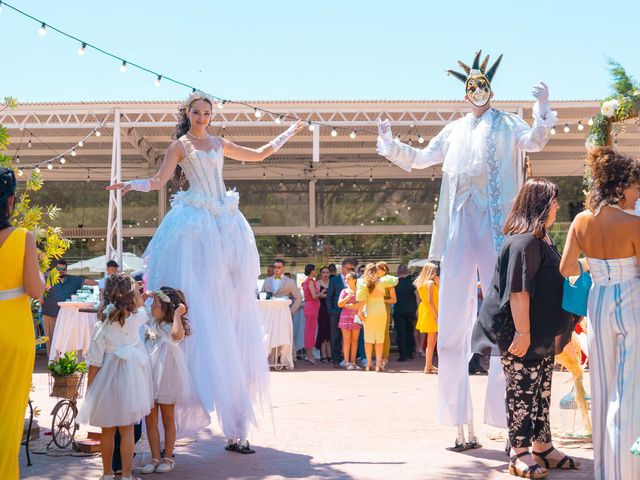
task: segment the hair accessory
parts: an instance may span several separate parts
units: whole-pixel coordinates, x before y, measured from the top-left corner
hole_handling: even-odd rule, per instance
[[[115,304],[114,303],[110,303],[106,305],[103,310],[103,315],[104,313],[105,317],[109,317],[111,314],[116,308]]]
[[[167,294],[163,291],[161,289],[157,289],[159,290],[154,291],[154,295],[158,297],[163,303],[171,303],[171,301]]]

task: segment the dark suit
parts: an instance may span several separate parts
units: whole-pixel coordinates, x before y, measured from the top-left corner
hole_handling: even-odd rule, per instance
[[[338,326],[341,312],[342,309],[338,307],[338,301],[341,291],[346,287],[341,274],[331,277],[328,287],[326,301],[330,317],[331,349],[332,363],[339,364],[341,360],[342,350],[342,334]]]

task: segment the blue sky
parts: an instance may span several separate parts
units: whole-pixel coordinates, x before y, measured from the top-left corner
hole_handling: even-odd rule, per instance
[[[640,78],[640,35],[635,27],[640,17],[640,1],[605,2],[597,1],[459,1],[348,0],[296,1],[284,0],[182,1],[116,0],[97,2],[58,0],[8,0],[13,5],[69,33],[121,56],[225,98],[249,100],[378,99],[460,99],[463,94],[462,84],[443,72],[459,59],[469,63],[479,47],[494,57],[503,52],[505,57],[493,83],[496,99],[529,99],[532,84],[543,79],[550,87],[552,100],[597,99],[608,94],[610,81],[606,67],[606,55],[617,59],[632,74]],[[44,38],[37,35],[38,24],[4,7],[0,16],[3,45],[0,96],[11,95],[22,101],[166,100],[182,99],[189,91],[165,82],[159,89],[153,86],[154,77],[129,69],[126,74],[119,73],[119,63],[90,50],[82,57],[77,54],[78,44],[51,31]]]

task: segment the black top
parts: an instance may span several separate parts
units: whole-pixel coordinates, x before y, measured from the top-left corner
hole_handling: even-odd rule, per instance
[[[506,352],[514,339],[515,329],[509,301],[509,294],[519,292],[528,292],[530,296],[530,320],[531,344],[524,359],[539,359],[560,353],[571,337],[572,325],[572,315],[562,309],[563,286],[564,280],[559,271],[560,255],[555,246],[535,237],[530,233],[511,235],[506,239],[497,259],[495,271],[491,286],[485,296],[481,312],[474,328],[472,343],[474,352],[489,354],[496,343],[500,352]]]
[[[62,302],[67,300],[83,286],[84,280],[82,277],[70,275],[66,275],[60,282],[53,286],[45,293],[44,302],[41,310],[43,315],[47,315],[53,317],[57,317],[60,309],[57,302]]]
[[[416,289],[410,276],[403,278],[399,278],[398,283],[395,287],[397,301],[394,307],[394,314],[403,315],[411,315],[415,316],[417,311]]]

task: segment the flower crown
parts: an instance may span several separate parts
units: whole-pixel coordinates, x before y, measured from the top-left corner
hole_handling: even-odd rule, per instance
[[[171,301],[169,297],[165,292],[160,289],[154,291],[154,295],[158,298],[164,303],[171,303]]]

